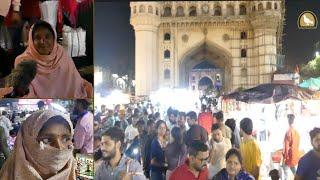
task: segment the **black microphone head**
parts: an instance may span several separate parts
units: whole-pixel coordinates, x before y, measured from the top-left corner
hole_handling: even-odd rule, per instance
[[[31,82],[34,78],[36,74],[37,70],[37,63],[33,60],[25,60],[18,64],[17,66],[8,77],[7,80],[7,86],[10,86],[16,88],[21,88],[27,90]]]

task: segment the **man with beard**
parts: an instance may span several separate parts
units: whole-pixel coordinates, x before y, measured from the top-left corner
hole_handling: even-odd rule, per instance
[[[184,112],[179,112],[178,120],[177,122],[178,126],[181,130],[183,135],[185,135],[186,131],[187,131],[186,122],[186,113]]]
[[[189,156],[183,165],[180,166],[175,169],[169,179],[172,180],[207,180],[208,178],[208,170],[206,165],[209,157],[208,146],[200,141],[193,141],[190,146],[189,149]]]
[[[197,116],[197,114],[193,111],[191,111],[187,113],[186,118],[189,128],[190,127],[188,131],[186,132],[185,137],[185,142],[187,146],[190,146],[190,143],[194,141],[195,140],[199,140],[204,143],[207,143],[208,139],[208,135],[206,131],[202,126],[198,125]]]
[[[77,120],[74,132],[74,140],[75,152],[86,154],[89,153],[93,153],[93,144],[94,140],[93,133],[94,135],[93,125],[93,115],[89,110],[88,112],[89,102],[85,99],[77,99],[75,102],[74,113],[77,114]]]
[[[117,127],[111,127],[102,135],[101,142],[101,149],[103,158],[103,162],[97,170],[95,176],[95,180],[146,180],[146,179],[143,173],[142,166],[137,161],[125,156],[121,152],[121,148],[124,142],[124,136],[125,136],[123,131]]]
[[[313,147],[313,150],[311,150],[300,159],[298,164],[298,168],[295,176],[295,180],[303,180],[301,179],[310,180],[319,180],[320,178],[320,128],[315,128],[309,132],[310,137],[311,139],[311,143]]]
[[[224,124],[224,116],[222,111],[220,111],[214,114],[214,115],[217,123],[221,125],[220,126],[223,136],[231,140],[232,135],[232,131],[229,127]]]
[[[226,168],[226,162],[225,158],[226,154],[231,147],[231,143],[229,139],[224,137],[223,138],[222,132],[220,128],[220,124],[217,123],[212,126],[212,132],[211,147],[209,159],[210,164],[209,165],[209,179],[213,179],[211,178],[216,175],[221,169]]]
[[[177,122],[178,112],[180,111],[176,110],[169,109],[167,112],[169,122],[166,122],[167,125],[170,131],[172,131],[170,130],[174,127],[177,127]]]

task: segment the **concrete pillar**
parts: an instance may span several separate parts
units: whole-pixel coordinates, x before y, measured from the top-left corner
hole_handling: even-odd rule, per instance
[[[158,55],[157,57],[158,50],[157,45],[158,47],[158,27],[160,24],[160,17],[153,14],[137,14],[136,16],[132,16],[130,20],[131,25],[133,25],[135,32],[135,82],[136,80],[135,95],[137,96],[146,95],[150,95],[150,92],[157,89],[158,83]],[[139,3],[143,3],[147,8],[149,4],[150,5],[157,6],[156,2],[132,2],[129,4]]]

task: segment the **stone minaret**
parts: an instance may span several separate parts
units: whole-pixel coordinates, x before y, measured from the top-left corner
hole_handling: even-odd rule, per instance
[[[269,83],[271,82],[273,72],[275,72],[277,68],[277,54],[282,53],[277,51],[278,42],[278,37],[280,32],[278,32],[279,27],[283,18],[282,15],[281,1],[267,1],[259,2],[259,1],[254,3],[257,10],[252,17],[251,23],[254,28],[254,41],[253,45],[254,53],[254,58],[255,64],[258,68],[258,72],[256,74],[256,84]],[[275,10],[275,5],[277,7]]]
[[[136,96],[149,95],[152,90],[157,90],[158,84],[158,72],[158,47],[158,28],[160,24],[160,14],[158,2],[130,2],[131,12],[130,24],[134,27],[135,33],[135,78],[136,82],[135,93]]]

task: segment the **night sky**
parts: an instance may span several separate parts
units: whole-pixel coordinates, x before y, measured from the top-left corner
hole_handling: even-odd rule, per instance
[[[129,2],[104,2],[101,0],[96,0],[95,7],[95,65],[106,67],[108,66],[111,69],[112,73],[126,74],[127,69],[134,70],[135,44],[134,30],[130,24],[130,11]],[[311,60],[315,54],[314,44],[318,41],[320,41],[320,28],[318,23],[318,29],[308,30],[304,30],[298,29],[297,22],[300,13],[307,10],[313,11],[318,16],[318,20],[320,20],[320,0],[286,0],[286,19],[284,28],[283,47],[283,53],[286,57],[286,64],[300,64]]]

